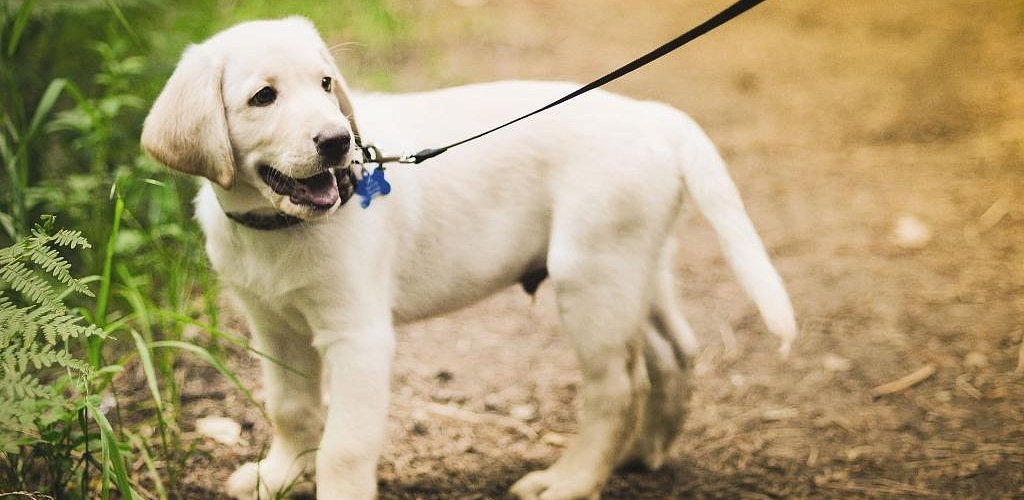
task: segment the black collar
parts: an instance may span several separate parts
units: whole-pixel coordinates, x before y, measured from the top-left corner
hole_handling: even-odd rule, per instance
[[[293,226],[302,223],[304,219],[281,212],[269,214],[259,214],[251,212],[240,213],[232,212],[225,212],[225,215],[231,220],[243,226],[253,229],[265,231],[281,229]]]
[[[294,226],[305,222],[301,218],[281,212],[277,212],[269,214],[260,214],[253,212],[225,212],[226,216],[234,222],[249,228],[262,231],[268,231],[282,229]],[[345,169],[348,175],[337,175],[340,203],[339,208],[345,204],[353,196],[357,180],[354,170],[351,166]]]

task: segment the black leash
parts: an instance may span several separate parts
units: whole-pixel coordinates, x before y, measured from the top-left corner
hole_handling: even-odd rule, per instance
[[[415,153],[399,156],[384,157],[379,155],[368,161],[376,164],[393,163],[418,164],[443,153],[450,149],[482,137],[549,109],[609,83],[654,61],[726,23],[764,1],[765,0],[740,0],[706,21],[665,44],[576,90],[542,107],[475,135],[441,147],[425,149]],[[369,159],[371,155],[364,154],[365,158]]]
[[[362,198],[362,208],[367,208],[374,197],[387,194],[391,188],[383,175],[384,163],[418,164],[441,154],[455,147],[480,138],[554,107],[613,81],[650,63],[715,29],[759,4],[765,0],[739,0],[732,5],[706,21],[644,55],[560,98],[542,107],[485,131],[442,147],[425,149],[415,153],[398,156],[384,156],[379,149],[371,144],[363,145],[358,135],[354,139],[361,154],[354,161],[349,170],[349,178],[355,185],[343,198],[342,205],[355,193]],[[241,225],[260,230],[276,230],[300,224],[304,221],[297,217],[281,213],[267,215],[227,213],[228,217]],[[352,170],[358,166],[361,175],[357,178]],[[372,172],[365,167],[371,164],[378,165]]]

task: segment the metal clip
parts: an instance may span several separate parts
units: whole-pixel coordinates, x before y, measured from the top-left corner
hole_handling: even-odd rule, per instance
[[[397,156],[384,156],[379,147],[374,144],[370,143],[365,145],[361,146],[362,158],[357,160],[355,158],[352,162],[363,164],[376,164],[382,167],[387,163],[413,164],[417,163],[415,155],[409,154],[405,154]]]
[[[363,164],[375,163],[380,164],[379,160],[382,155],[380,149],[375,145],[371,143],[360,146],[361,153],[361,157],[358,161],[358,163]],[[354,163],[357,159],[353,159]]]
[[[394,161],[401,164],[417,164],[417,160],[414,154],[404,154],[397,157]]]

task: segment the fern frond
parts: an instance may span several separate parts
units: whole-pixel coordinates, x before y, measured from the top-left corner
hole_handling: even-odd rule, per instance
[[[21,255],[25,252],[26,245],[24,241],[19,241],[12,245],[12,246],[0,249],[0,267],[4,266],[16,260]]]
[[[89,244],[78,231],[61,230],[51,234],[54,218],[44,216],[29,236],[6,248],[0,248],[0,453],[26,445],[31,446],[46,438],[42,431],[56,418],[74,414],[86,391],[87,376],[92,373],[92,367],[68,348],[73,340],[96,336],[102,338],[105,334],[102,329],[88,323],[65,303],[65,287],[72,292],[92,296],[88,286],[72,274],[72,265],[60,253],[61,249],[89,248]],[[80,394],[77,398],[68,398],[68,390]],[[66,381],[53,384],[53,379]]]
[[[54,395],[51,387],[43,384],[35,377],[30,374],[15,374],[11,377],[4,376],[0,381],[0,395],[5,396],[10,399],[16,400],[21,399],[43,399],[55,396]]]
[[[106,334],[100,327],[86,323],[64,303],[64,296],[57,289],[66,287],[73,292],[92,296],[91,292],[83,281],[72,275],[70,263],[58,252],[60,248],[88,248],[89,244],[79,231],[63,230],[50,234],[54,221],[53,217],[44,217],[28,236],[8,247],[0,249],[0,441],[8,441],[12,434],[23,437],[36,426],[40,411],[69,405],[67,398],[42,380],[52,380],[53,369],[70,370],[74,375],[73,380],[80,381],[92,372],[91,366],[68,351],[69,341],[95,336],[102,337]]]
[[[86,249],[91,248],[91,245],[79,230],[75,230],[62,229],[53,234],[52,239],[53,244],[71,249],[81,248]]]
[[[20,293],[27,299],[36,304],[53,304],[59,301],[52,286],[41,276],[30,268],[23,262],[18,260],[5,264],[0,270],[0,283],[5,283],[13,290]]]
[[[4,330],[0,332],[0,345],[5,347],[10,344],[16,342],[18,338],[33,338],[38,333],[39,325],[35,322],[30,320],[27,314],[24,314],[11,317],[9,322],[4,326]],[[23,309],[18,310],[24,312],[27,308]]]
[[[33,262],[38,265],[41,269],[55,278],[62,284],[66,286],[75,280],[70,273],[71,266],[60,254],[55,248],[46,246],[30,253],[28,257]]]
[[[41,327],[45,339],[48,344],[56,344],[58,340],[65,341],[74,335],[74,324],[78,318],[57,312],[52,312],[40,317],[38,323]]]
[[[0,292],[0,350],[8,343],[14,334],[23,330],[27,321],[27,308],[20,308]]]

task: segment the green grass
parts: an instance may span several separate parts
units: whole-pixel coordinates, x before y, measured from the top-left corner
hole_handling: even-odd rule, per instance
[[[54,364],[24,365],[26,375],[52,388],[59,397],[30,405],[25,399],[9,407],[18,414],[0,412],[0,433],[16,432],[16,440],[0,444],[0,494],[23,491],[63,498],[178,498],[197,444],[180,432],[181,389],[174,369],[182,363],[204,363],[214,368],[257,408],[246,385],[231,369],[227,353],[248,351],[263,357],[243,337],[219,327],[217,283],[203,253],[200,232],[190,216],[196,182],[171,172],[142,155],[138,143],[142,119],[185,47],[239,21],[300,14],[313,20],[328,39],[355,41],[368,51],[386,51],[403,36],[410,20],[383,1],[243,0],[0,0],[0,162],[0,249],[16,247],[31,236],[33,224],[45,214],[54,214],[62,227],[76,229],[97,246],[64,248],[60,255],[81,279],[77,294],[51,276],[42,275],[76,320],[98,334],[57,340],[63,357],[81,373]],[[41,342],[38,331],[21,323],[0,321],[0,360],[19,342]],[[0,279],[0,296],[14,297],[10,303],[30,314],[44,314],[40,305],[18,293],[11,282]],[[121,411],[121,400],[129,393],[149,400],[126,416]],[[129,386],[128,370],[142,373],[141,387]],[[371,79],[385,87],[389,76],[380,73]],[[13,373],[9,366],[0,366],[0,380]],[[199,338],[185,337],[185,328],[201,331]]]
[[[255,0],[239,4],[230,10],[222,8],[217,11],[218,17],[217,29],[245,20],[278,18],[289,15],[301,15],[313,20],[320,30],[329,34],[334,33],[347,35],[360,42],[369,45],[377,45],[390,42],[401,32],[402,22],[378,0],[354,0],[346,2],[332,2],[301,0]]]

